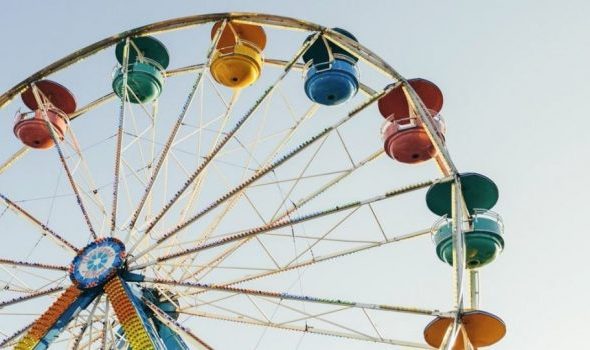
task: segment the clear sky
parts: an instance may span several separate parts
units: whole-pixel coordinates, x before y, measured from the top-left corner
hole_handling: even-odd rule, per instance
[[[500,201],[494,209],[503,216],[506,228],[506,248],[501,258],[482,270],[482,308],[503,317],[508,327],[508,335],[494,349],[583,349],[586,345],[583,339],[590,321],[590,280],[585,269],[588,265],[585,250],[590,244],[587,221],[589,208],[588,165],[590,158],[589,118],[586,104],[590,99],[590,31],[588,20],[590,5],[587,1],[425,1],[223,1],[172,0],[168,1],[27,1],[5,1],[0,12],[0,27],[3,33],[3,53],[0,59],[0,91],[4,91],[40,68],[84,46],[121,31],[160,20],[188,15],[232,11],[250,11],[292,16],[328,26],[344,27],[406,77],[423,77],[438,83],[445,96],[444,116],[447,122],[447,144],[459,170],[480,172],[492,178],[500,188]],[[301,349],[336,348],[342,345],[336,340],[326,343],[311,337],[302,342]],[[370,302],[370,294],[359,288],[360,299]],[[12,108],[9,113],[2,111],[2,118],[12,119]],[[338,271],[339,265],[331,265],[325,271]],[[270,342],[259,348],[275,349]],[[0,144],[15,143],[11,140],[0,140]],[[450,270],[438,269],[448,274],[450,288]],[[413,266],[409,264],[404,268],[411,273]],[[353,349],[364,349],[362,342]],[[380,270],[380,278],[389,278]],[[322,295],[331,295],[330,289]]]

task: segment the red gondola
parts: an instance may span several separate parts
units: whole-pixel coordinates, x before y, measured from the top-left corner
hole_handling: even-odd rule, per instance
[[[404,163],[414,164],[428,160],[436,155],[436,149],[432,143],[428,134],[419,117],[410,107],[402,87],[398,86],[378,101],[378,106],[381,114],[387,120],[382,131],[385,151],[390,157]],[[445,125],[438,112],[442,109],[443,97],[439,88],[430,81],[423,79],[410,79],[409,83],[421,99],[430,115],[437,130],[438,136],[444,140]]]
[[[32,112],[20,113],[17,115],[13,131],[18,138],[27,146],[38,149],[47,149],[53,146],[54,143],[51,131],[48,127],[47,120],[51,125],[56,136],[59,140],[63,140],[68,127],[66,122],[68,114],[73,113],[76,109],[76,102],[72,93],[65,87],[55,82],[48,80],[43,80],[34,83],[38,90],[41,101],[41,106],[39,105],[31,87],[21,94],[22,99],[24,104],[32,110]]]

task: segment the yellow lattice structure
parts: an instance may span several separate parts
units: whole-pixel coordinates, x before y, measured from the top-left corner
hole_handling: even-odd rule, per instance
[[[150,337],[145,328],[139,314],[130,299],[119,277],[115,277],[105,285],[104,289],[107,294],[119,321],[125,333],[125,337],[133,350],[153,350],[155,349]]]

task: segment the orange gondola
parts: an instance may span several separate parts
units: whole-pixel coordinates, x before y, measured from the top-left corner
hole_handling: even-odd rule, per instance
[[[266,45],[266,35],[264,30],[261,26],[231,22],[230,20],[223,29],[212,58],[210,70],[212,75],[216,81],[223,85],[231,88],[240,89],[248,86],[255,82],[259,77],[262,69],[262,52]],[[213,27],[211,31],[211,39],[215,38],[214,37],[223,22],[217,22]]]
[[[463,336],[464,333],[472,346],[476,348],[489,346],[495,344],[503,338],[506,332],[506,325],[500,318],[490,313],[478,310],[466,311],[461,315],[461,319],[459,333],[454,344],[451,349],[454,350],[462,350],[466,349]],[[454,320],[450,317],[438,317],[425,327],[424,334],[425,341],[432,347],[439,348],[448,330],[452,325]]]

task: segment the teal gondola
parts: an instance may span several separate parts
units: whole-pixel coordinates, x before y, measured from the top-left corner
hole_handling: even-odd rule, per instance
[[[158,98],[162,91],[165,74],[165,70],[169,64],[169,55],[167,50],[163,43],[151,36],[132,38],[130,41],[128,63],[127,78],[128,94],[127,98],[129,102],[137,104],[150,102]],[[123,88],[125,72],[123,68],[124,58],[125,41],[122,41],[117,44],[115,52],[118,61],[120,65],[115,71],[112,86],[115,93],[121,98],[123,97]]]

